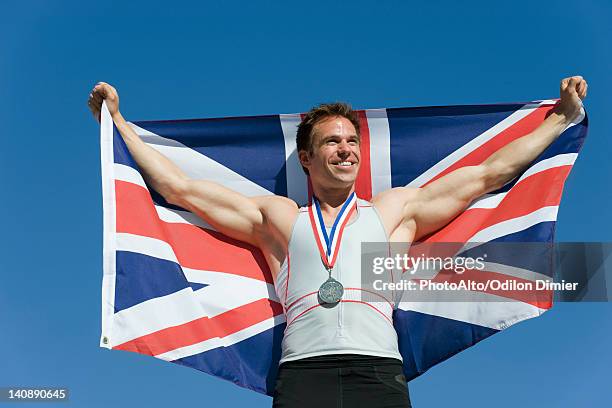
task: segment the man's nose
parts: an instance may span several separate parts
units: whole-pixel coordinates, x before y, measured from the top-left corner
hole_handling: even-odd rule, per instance
[[[351,150],[349,143],[346,141],[342,141],[337,145],[338,147],[338,154],[341,154],[346,155],[350,154]]]

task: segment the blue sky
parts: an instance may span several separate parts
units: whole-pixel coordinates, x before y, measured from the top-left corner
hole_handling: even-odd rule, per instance
[[[270,399],[199,372],[132,353],[114,352],[99,348],[102,251],[102,219],[98,127],[86,108],[86,98],[93,84],[101,80],[112,83],[120,93],[122,113],[130,120],[166,119],[250,115],[304,111],[320,101],[345,100],[360,108],[508,102],[557,97],[560,78],[581,73],[590,83],[586,105],[590,118],[590,135],[568,181],[559,214],[558,241],[612,241],[611,137],[612,127],[607,110],[612,89],[611,2],[589,0],[581,2],[418,2],[198,2],[189,5],[146,2],[65,2],[29,1],[4,5],[0,20],[0,116],[2,120],[0,163],[3,185],[0,206],[5,234],[0,235],[0,328],[0,386],[62,386],[71,388],[71,402],[64,406],[87,407],[164,407],[170,404],[212,406],[270,406]],[[609,304],[560,304],[539,318],[517,325],[450,359],[409,384],[415,407],[457,406],[482,407],[565,407],[610,405],[609,380],[612,357],[608,345],[612,340],[612,308]]]

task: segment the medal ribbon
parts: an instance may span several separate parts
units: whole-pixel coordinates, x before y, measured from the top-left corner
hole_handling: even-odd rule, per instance
[[[325,267],[329,270],[333,268],[338,254],[344,229],[350,218],[357,206],[357,199],[354,191],[347,199],[336,217],[329,235],[327,233],[324,222],[319,203],[314,194],[308,208],[311,225],[320,254]]]

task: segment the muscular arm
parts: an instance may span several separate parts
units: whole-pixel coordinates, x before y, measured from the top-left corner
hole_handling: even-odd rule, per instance
[[[573,119],[580,114],[581,101],[586,95],[586,82],[580,77],[565,78],[561,83],[561,99],[553,111],[539,127],[532,132],[515,140],[493,154],[485,161],[479,165],[460,168],[419,189],[407,188],[393,189],[384,201],[395,200],[400,203],[401,209],[396,210],[400,221],[406,223],[411,222],[416,230],[414,240],[436,231],[446,225],[470,204],[477,197],[499,188],[514,178],[541,154],[563,131]]]
[[[107,83],[99,83],[93,89],[88,104],[94,116],[100,121],[101,104],[105,100],[114,123],[147,182],[169,202],[187,209],[199,216],[219,231],[233,238],[258,246],[274,234],[270,224],[270,214],[298,208],[292,201],[283,197],[272,196],[250,198],[212,181],[190,179],[178,167],[162,154],[142,141],[121,115],[118,107],[119,103],[117,91]]]

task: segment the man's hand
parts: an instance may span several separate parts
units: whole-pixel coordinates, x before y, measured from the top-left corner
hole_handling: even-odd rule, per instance
[[[119,112],[119,98],[116,89],[110,85],[104,82],[99,82],[94,87],[89,95],[88,106],[96,120],[100,121],[101,108],[104,100],[105,100],[111,116]]]
[[[580,76],[572,76],[562,80],[560,86],[560,100],[555,108],[555,113],[565,116],[566,120],[569,122],[573,121],[578,116],[579,116],[582,105],[582,100],[586,97],[588,85],[586,81]]]

